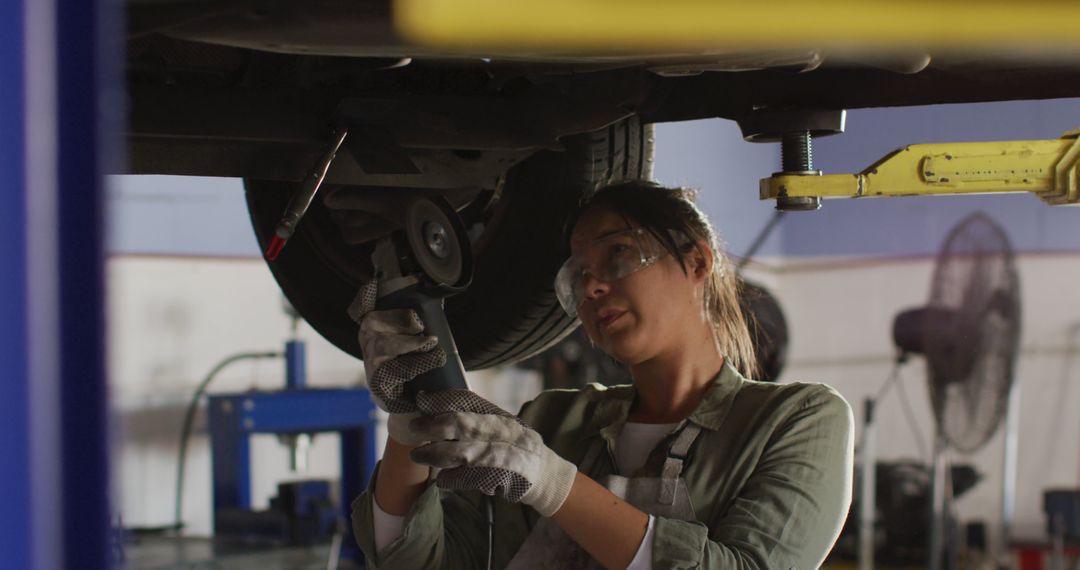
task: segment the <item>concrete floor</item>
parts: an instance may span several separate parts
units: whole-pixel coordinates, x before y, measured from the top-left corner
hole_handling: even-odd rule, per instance
[[[219,541],[209,538],[139,537],[125,544],[123,567],[133,570],[327,570],[329,545],[325,544],[308,547],[278,547],[245,543]],[[359,565],[343,559],[338,566],[338,570],[359,569]]]

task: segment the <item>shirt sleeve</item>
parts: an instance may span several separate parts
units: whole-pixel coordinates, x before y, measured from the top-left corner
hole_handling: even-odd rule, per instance
[[[384,547],[376,544],[374,491],[379,473],[380,462],[370,480],[367,489],[352,502],[352,521],[354,536],[365,557],[365,569],[436,569],[449,570],[485,568],[487,563],[490,529],[492,552],[492,568],[502,568],[510,561],[539,519],[539,515],[530,507],[487,497],[476,491],[441,491],[432,480],[403,519],[399,535]],[[558,418],[562,415],[544,413],[576,397],[576,392],[543,393],[522,408],[518,414],[531,424],[546,417]],[[493,527],[488,526],[488,505],[493,509]],[[558,432],[557,424],[540,433]]]
[[[625,570],[652,570],[652,553],[654,541],[655,527],[656,518],[650,515],[648,521],[647,529],[645,534],[634,557]]]
[[[850,408],[840,395],[827,386],[816,386],[773,434],[753,474],[728,509],[712,522],[712,531],[702,523],[657,517],[652,557],[652,568],[750,569],[809,570],[818,568],[834,544],[850,507],[853,470],[853,420]]]
[[[438,568],[449,570],[482,568],[487,555],[486,513],[461,493],[442,493],[432,481],[403,519],[400,535],[384,548],[378,548],[376,544],[374,491],[379,469],[377,465],[368,487],[352,504],[353,532],[365,557],[365,567],[375,570],[382,568],[409,570]],[[454,515],[444,518],[444,510],[449,510]]]
[[[373,499],[372,505],[373,517],[373,523],[374,545],[376,553],[383,552],[388,545],[401,536],[401,531],[406,517],[393,515],[385,512],[378,503],[378,501]]]

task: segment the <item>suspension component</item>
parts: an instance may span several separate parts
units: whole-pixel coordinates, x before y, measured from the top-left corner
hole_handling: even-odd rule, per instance
[[[846,115],[844,110],[762,110],[742,118],[738,122],[745,140],[752,142],[781,142],[781,171],[773,176],[819,178],[823,173],[814,169],[812,147],[813,139],[843,132]],[[777,211],[812,211],[821,208],[820,196],[803,195],[797,196],[788,194],[785,187],[775,198]]]
[[[405,207],[403,227],[378,241],[371,258],[379,280],[376,310],[408,308],[415,311],[425,326],[425,334],[435,336],[448,359],[443,366],[417,376],[406,385],[406,391],[412,398],[420,391],[434,392],[453,389],[468,389],[465,374],[444,310],[444,299],[465,290],[471,282],[473,274],[473,258],[467,232],[457,213],[445,199],[416,196]]]

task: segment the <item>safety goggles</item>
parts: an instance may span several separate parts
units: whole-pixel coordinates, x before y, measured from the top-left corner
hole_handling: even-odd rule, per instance
[[[654,264],[669,252],[644,227],[625,230],[606,235],[589,242],[563,264],[556,276],[555,290],[561,306],[571,317],[576,317],[586,294],[585,287],[586,275],[606,284],[622,279]]]

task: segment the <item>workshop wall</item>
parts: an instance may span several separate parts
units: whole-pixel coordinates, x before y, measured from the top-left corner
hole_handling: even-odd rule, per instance
[[[700,121],[654,125],[655,143],[654,179],[668,185],[687,186],[698,190],[697,203],[708,215],[727,245],[728,252],[734,256],[743,256],[759,231],[774,214],[773,204],[758,199],[758,180],[780,169],[779,145],[744,143],[739,127],[732,121],[714,119]],[[769,239],[759,250],[760,256],[774,256],[780,253],[781,240],[776,235]]]
[[[250,223],[241,179],[171,176],[111,176],[106,191],[108,219],[107,230],[107,249],[111,255],[132,255],[136,254],[260,258],[260,251]]]

